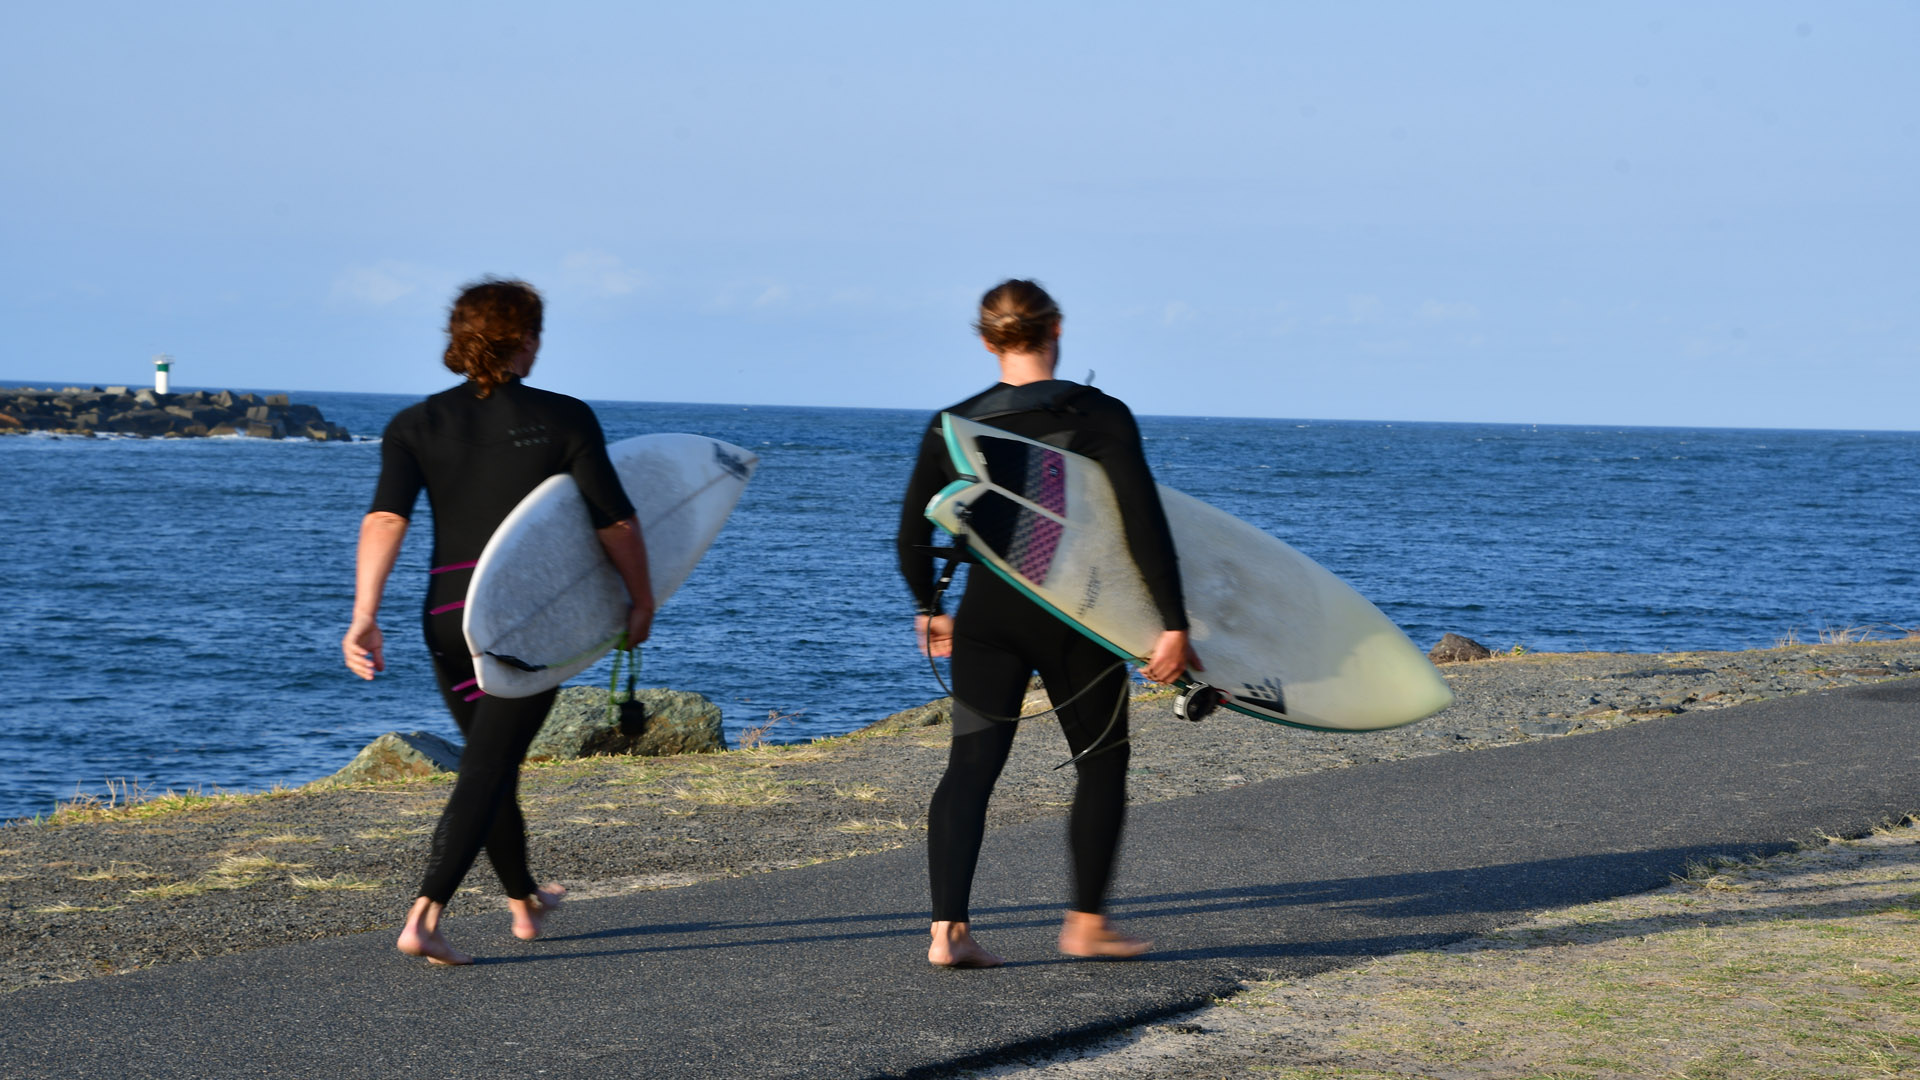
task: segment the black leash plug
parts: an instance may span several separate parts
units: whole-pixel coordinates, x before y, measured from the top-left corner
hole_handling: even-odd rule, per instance
[[[1191,722],[1201,722],[1218,707],[1222,700],[1222,693],[1215,687],[1202,683],[1192,683],[1175,698],[1173,709],[1175,718]]]

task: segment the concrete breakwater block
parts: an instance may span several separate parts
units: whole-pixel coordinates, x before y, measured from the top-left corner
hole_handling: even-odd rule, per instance
[[[145,437],[183,438],[242,433],[269,439],[298,437],[321,441],[347,441],[352,437],[345,427],[326,421],[316,406],[292,404],[286,394],[260,395],[227,391],[160,394],[146,387],[129,393],[126,387],[69,387],[62,390],[0,389],[0,432],[19,433],[42,431],[58,434],[87,435],[107,433]]]

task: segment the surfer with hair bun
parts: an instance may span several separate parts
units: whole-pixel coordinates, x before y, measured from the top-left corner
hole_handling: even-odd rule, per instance
[[[469,964],[472,958],[452,947],[440,929],[441,914],[484,846],[506,894],[515,937],[534,939],[566,890],[556,885],[538,886],[528,869],[524,820],[516,798],[520,765],[558,690],[522,698],[497,698],[480,692],[462,626],[464,599],[474,567],[495,529],[528,493],[556,473],[574,477],[601,542],[632,598],[625,634],[630,647],[648,638],[654,607],[646,551],[634,509],[608,456],[601,427],[591,409],[578,399],[525,386],[540,347],[544,302],[525,282],[487,279],[464,288],[451,308],[444,364],[466,381],[399,412],[385,429],[378,485],[360,531],[352,623],[342,642],[346,667],[369,681],[386,666],[378,610],[421,489],[427,490],[434,520],[433,553],[423,622],[441,696],[467,740],[453,791],[434,831],[424,879],[396,943],[400,951],[441,964]]]
[[[971,571],[956,616],[944,613],[930,543],[933,527],[923,513],[931,498],[956,478],[937,413],[926,430],[902,506],[897,542],[900,568],[918,604],[915,635],[928,656],[952,656],[953,732],[949,761],[929,808],[929,871],[933,905],[929,962],[948,967],[994,967],[1005,962],[972,939],[967,906],[984,832],[988,799],[1009,754],[1028,680],[1037,670],[1057,711],[1079,775],[1068,824],[1073,897],[1057,941],[1062,952],[1075,957],[1134,957],[1151,946],[1115,929],[1102,911],[1122,832],[1128,762],[1126,665],[990,571]],[[1130,552],[1143,576],[1164,628],[1144,669],[1149,679],[1168,683],[1201,666],[1190,645],[1182,589],[1173,541],[1131,412],[1123,403],[1089,386],[1056,379],[1062,318],[1058,304],[1033,280],[1008,280],[984,294],[974,328],[999,364],[1000,382],[945,411],[1089,457],[1101,465],[1113,487]]]

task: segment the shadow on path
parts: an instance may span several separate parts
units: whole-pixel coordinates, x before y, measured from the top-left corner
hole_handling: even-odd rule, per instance
[[[1117,919],[1193,921],[1205,916],[1307,909],[1313,922],[1364,920],[1386,922],[1424,921],[1446,916],[1515,916],[1545,907],[1567,906],[1622,894],[1621,882],[1653,888],[1684,867],[1731,854],[1722,846],[1694,846],[1511,863],[1483,867],[1164,892],[1115,898],[1108,909]],[[549,946],[576,945],[568,950],[483,959],[485,964],[541,964],[601,957],[762,949],[926,936],[927,912],[894,910],[782,919],[694,921],[629,925],[545,938]],[[1275,941],[1256,931],[1290,920],[1232,920],[1218,924],[1225,940],[1210,946],[1158,950],[1144,959],[1151,962],[1296,956],[1360,957],[1461,939],[1461,933],[1415,933],[1345,938],[1314,936]],[[976,906],[973,920],[985,933],[1051,929],[1058,925],[1059,905],[1038,903]],[[685,939],[617,948],[585,947],[636,938]],[[1751,845],[1742,855],[1772,855],[1792,845]],[[814,933],[773,933],[814,928]],[[1649,876],[1649,866],[1668,868]]]

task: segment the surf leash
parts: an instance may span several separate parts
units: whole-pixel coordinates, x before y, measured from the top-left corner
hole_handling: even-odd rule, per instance
[[[636,697],[636,680],[642,662],[638,646],[629,646],[626,633],[622,630],[614,646],[614,659],[610,673],[607,703],[608,720],[618,726],[623,734],[637,734],[644,729],[647,718],[646,706]],[[626,694],[624,700],[618,695],[617,689],[624,656],[626,663]]]
[[[922,644],[930,669],[936,681],[957,706],[963,705],[975,715],[993,722],[1014,723],[1058,713],[1093,690],[1114,671],[1127,669],[1130,661],[1121,659],[1104,669],[1084,687],[1065,701],[1033,714],[1014,716],[1003,716],[987,712],[962,701],[941,675],[931,651],[931,618],[939,613],[941,602],[952,581],[959,564],[966,561],[966,551],[957,539],[953,547],[929,547],[934,554],[947,556],[947,562],[937,582],[930,606],[933,610]],[[1086,749],[1054,767],[1053,771],[1075,764],[1089,756],[1128,743],[1130,739],[1122,739],[1108,746],[1101,745],[1116,726],[1128,697],[1127,679],[1123,681],[1108,723],[1097,738]]]

